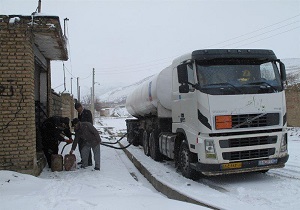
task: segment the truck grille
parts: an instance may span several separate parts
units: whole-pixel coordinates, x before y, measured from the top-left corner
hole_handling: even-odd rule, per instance
[[[275,154],[275,148],[269,148],[269,149],[251,150],[245,151],[227,152],[222,153],[223,159],[226,160],[238,160],[251,159],[258,158],[267,157],[271,155]]]
[[[240,138],[224,140],[220,140],[219,143],[221,148],[242,147],[249,146],[261,145],[270,144],[275,144],[277,141],[277,136],[262,136],[258,137]]]
[[[232,115],[232,127],[235,128],[240,128],[257,127],[270,126],[275,125],[279,125],[279,113],[269,113],[265,114],[254,114],[236,115]]]

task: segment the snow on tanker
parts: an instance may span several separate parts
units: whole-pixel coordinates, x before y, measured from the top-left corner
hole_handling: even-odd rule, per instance
[[[279,60],[271,50],[253,49],[209,49],[207,50],[197,50],[175,59],[171,65],[139,86],[127,97],[126,106],[128,112],[136,118],[126,120],[128,141],[136,145],[142,145],[145,154],[158,161],[164,158],[172,159],[185,177],[197,180],[201,174],[208,175],[216,175],[257,171],[265,172],[270,169],[283,167],[288,160],[287,143],[287,126],[284,84],[286,77],[284,64]]]

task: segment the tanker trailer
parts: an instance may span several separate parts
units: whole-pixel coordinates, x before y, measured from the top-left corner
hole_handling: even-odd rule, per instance
[[[160,160],[161,156],[158,150],[158,141],[152,141],[153,138],[157,138],[160,132],[165,130],[165,126],[168,128],[167,131],[170,131],[172,120],[171,104],[172,98],[172,71],[171,67],[167,67],[158,74],[151,77],[135,89],[131,94],[127,96],[126,103],[126,108],[131,115],[138,119],[130,119],[126,121],[127,127],[127,139],[135,145],[142,145],[144,149],[144,153],[151,156],[154,160]],[[156,145],[152,145],[153,142]]]
[[[283,167],[288,159],[287,144],[287,127],[284,83],[286,76],[284,64],[279,60],[271,50],[251,49],[211,49],[207,50],[197,50],[182,56],[174,60],[171,65],[139,86],[127,97],[126,106],[128,112],[136,118],[126,120],[128,136],[128,141],[136,145],[142,145],[145,155],[150,155],[156,162],[163,158],[174,159],[175,165],[186,178],[198,179],[201,174],[208,175],[218,175],[234,173],[240,173],[256,171],[265,172],[270,169]]]

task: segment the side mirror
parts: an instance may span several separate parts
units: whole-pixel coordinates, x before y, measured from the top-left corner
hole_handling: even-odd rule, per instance
[[[286,81],[286,73],[285,66],[283,62],[279,61],[280,66],[281,78],[283,81]]]
[[[189,85],[187,84],[183,84],[179,86],[179,93],[188,93],[189,91]]]
[[[181,84],[186,84],[188,83],[188,79],[187,66],[186,64],[181,64],[177,66],[178,82]]]

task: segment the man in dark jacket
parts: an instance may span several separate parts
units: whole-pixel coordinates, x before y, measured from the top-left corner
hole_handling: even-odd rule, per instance
[[[81,103],[75,103],[75,109],[77,110],[78,114],[78,118],[80,122],[88,122],[92,124],[93,126],[93,119],[91,111],[82,107]],[[82,160],[82,155],[81,153],[83,145],[83,142],[80,140],[79,139],[78,145],[81,158]],[[90,151],[88,159],[88,166],[92,166],[92,160],[91,151]],[[83,162],[81,161],[78,163],[80,164]]]
[[[75,137],[70,153],[71,155],[74,151],[79,141],[82,141],[83,146],[81,152],[82,160],[82,164],[81,168],[84,168],[88,166],[88,157],[91,150],[92,149],[93,150],[95,165],[95,170],[100,170],[100,147],[101,139],[99,134],[95,127],[90,123],[86,122],[81,122],[76,118],[72,120],[72,126],[74,126],[75,136]]]
[[[77,110],[78,114],[78,119],[82,122],[91,122],[89,123],[93,124],[93,120],[91,111],[82,107],[83,106],[79,103],[75,103],[75,109]]]
[[[69,125],[69,118],[65,117],[56,116],[52,116],[47,119],[43,122],[41,127],[41,131],[43,150],[49,167],[51,168],[51,155],[54,154],[58,154],[58,147],[59,143],[63,141],[63,142],[72,143],[72,136]],[[64,139],[65,136],[70,139]]]

